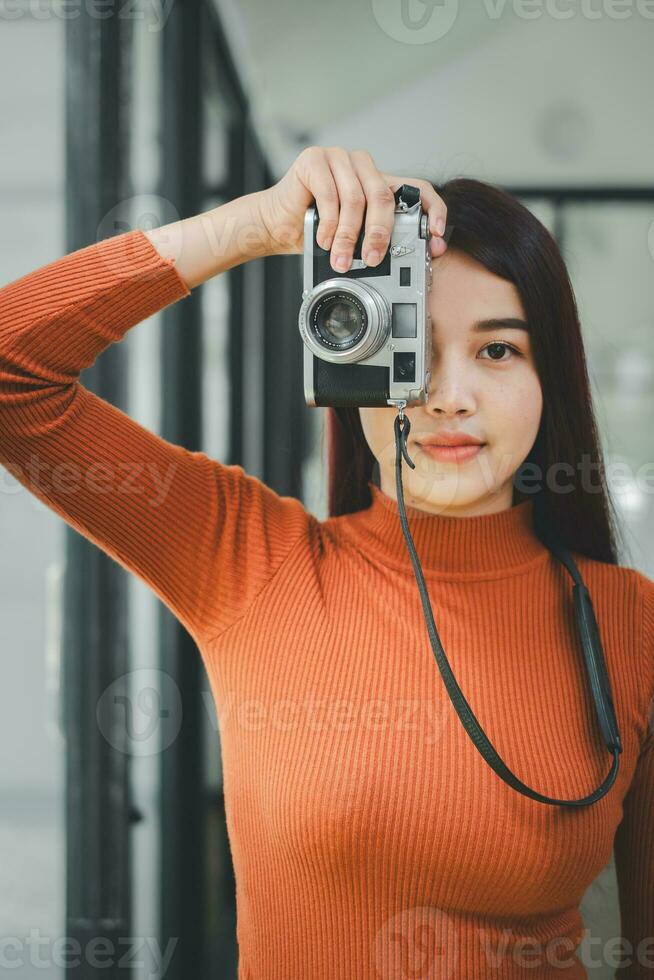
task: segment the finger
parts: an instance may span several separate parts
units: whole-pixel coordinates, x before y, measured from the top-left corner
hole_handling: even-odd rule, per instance
[[[351,151],[350,158],[365,193],[366,201],[365,235],[362,245],[362,257],[367,266],[372,266],[379,264],[388,249],[394,225],[395,201],[393,192],[376,166],[370,154],[363,150]]]
[[[393,191],[397,190],[402,184],[406,183],[418,187],[421,197],[421,204],[424,210],[429,216],[429,228],[431,234],[443,238],[445,231],[447,219],[447,207],[445,203],[429,181],[419,178],[401,177],[384,173],[384,177]]]
[[[444,238],[437,236],[432,236],[430,239],[430,252],[433,258],[441,255],[446,251],[448,243]]]
[[[324,148],[315,146],[308,149],[305,153],[305,159],[299,175],[314,197],[319,217],[319,221],[316,236],[317,243],[321,248],[330,249],[338,223],[339,209],[339,196],[330,166]]]
[[[366,200],[364,190],[354,169],[348,153],[341,147],[333,147],[327,150],[327,157],[337,188],[340,205],[339,219],[332,246],[331,263],[335,270],[342,273],[348,270],[351,264],[354,248],[361,228]]]

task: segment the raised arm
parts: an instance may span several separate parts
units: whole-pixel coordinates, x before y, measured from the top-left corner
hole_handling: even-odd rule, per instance
[[[80,384],[79,375],[112,343],[119,342],[130,328],[162,308],[187,296],[193,287],[245,260],[266,255],[302,252],[306,208],[315,200],[320,217],[318,233],[321,246],[330,249],[333,268],[349,267],[365,213],[364,257],[374,266],[387,250],[393,225],[393,190],[405,182],[417,184],[435,236],[444,233],[445,205],[427,181],[380,173],[367,152],[308,146],[274,187],[237,199],[208,212],[148,232],[134,231],[87,246],[27,275],[0,290],[0,461],[20,482],[72,526],[147,583],[199,642],[221,633],[245,612],[315,520],[294,497],[282,497],[237,466],[229,466],[165,441]],[[431,241],[432,255],[442,254],[446,245],[439,236]]]
[[[237,466],[229,466],[165,441],[80,384],[79,376],[110,344],[120,341],[130,328],[166,306],[188,296],[192,285],[265,250],[261,234],[256,245],[257,214],[245,197],[204,214],[147,234],[137,230],[92,244],[36,270],[0,290],[0,461],[25,487],[82,534],[147,583],[198,641],[222,630],[237,618],[273,573],[310,519],[298,499],[281,497]],[[158,240],[161,253],[150,239]]]

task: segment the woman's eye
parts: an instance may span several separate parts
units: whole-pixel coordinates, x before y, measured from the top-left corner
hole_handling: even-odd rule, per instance
[[[493,353],[489,359],[497,361],[506,361],[512,359],[509,357],[501,357],[502,349],[506,349],[518,356],[522,356],[521,352],[516,348],[511,345],[504,342],[493,342],[483,347],[482,352],[490,349]],[[499,348],[499,356],[495,356],[498,352]]]

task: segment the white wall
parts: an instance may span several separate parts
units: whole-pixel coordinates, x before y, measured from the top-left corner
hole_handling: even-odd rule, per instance
[[[544,13],[538,20],[527,21],[505,13],[496,29],[456,61],[403,88],[316,132],[316,143],[368,148],[383,169],[403,173],[419,167],[441,178],[462,174],[507,184],[573,183],[582,185],[616,182],[633,184],[654,182],[654,140],[652,132],[651,90],[654,79],[654,21],[635,15],[621,22],[605,16],[593,21],[577,14],[570,20],[560,21]]]
[[[63,736],[58,724],[58,636],[56,628],[56,581],[61,572],[63,523],[4,470],[0,469],[0,649],[2,660],[0,699],[0,917],[3,936],[22,944],[33,928],[36,936],[52,939],[62,934],[64,903]],[[0,284],[5,284],[58,257],[64,248],[63,153],[64,124],[63,81],[63,22],[53,19],[38,20],[27,17],[0,25],[0,212],[2,216],[0,240]],[[29,967],[30,953],[26,944],[7,950],[7,958],[25,966],[12,968],[15,978],[39,976],[47,980],[61,975],[53,964],[37,970]],[[43,959],[48,960],[48,947],[43,948]]]

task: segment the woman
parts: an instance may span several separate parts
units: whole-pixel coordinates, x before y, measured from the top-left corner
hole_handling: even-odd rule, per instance
[[[368,152],[314,147],[304,150],[277,185],[148,233],[134,231],[90,245],[9,284],[0,293],[0,460],[32,493],[153,589],[194,636],[208,672],[220,723],[227,820],[236,878],[241,979],[405,977],[582,977],[587,974],[575,950],[585,931],[578,904],[615,849],[626,963],[645,976],[647,950],[636,946],[654,933],[654,739],[648,718],[654,692],[654,582],[617,562],[574,300],[557,246],[535,217],[510,196],[474,180],[454,180],[437,190],[426,181],[380,173]],[[434,277],[430,306],[435,337],[429,401],[407,409],[415,470],[404,469],[407,513],[443,644],[460,685],[501,757],[528,785],[558,798],[579,798],[599,784],[611,761],[598,729],[572,611],[569,576],[534,533],[536,513],[554,521],[588,585],[601,631],[623,746],[617,782],[597,804],[572,810],[542,805],[508,788],[479,755],[454,710],[433,660],[394,493],[394,408],[330,411],[330,518],[320,522],[295,498],[280,496],[252,475],[162,440],[79,384],[79,373],[132,327],[218,273],[253,257],[302,251],[304,210],[315,200],[321,218],[317,237],[338,272],[347,270],[365,213],[364,260],[373,267],[387,248],[393,221],[393,191],[404,182],[418,185],[430,222]],[[445,434],[470,436],[484,444],[466,459],[453,459],[425,445]],[[589,966],[605,959],[591,948]]]

